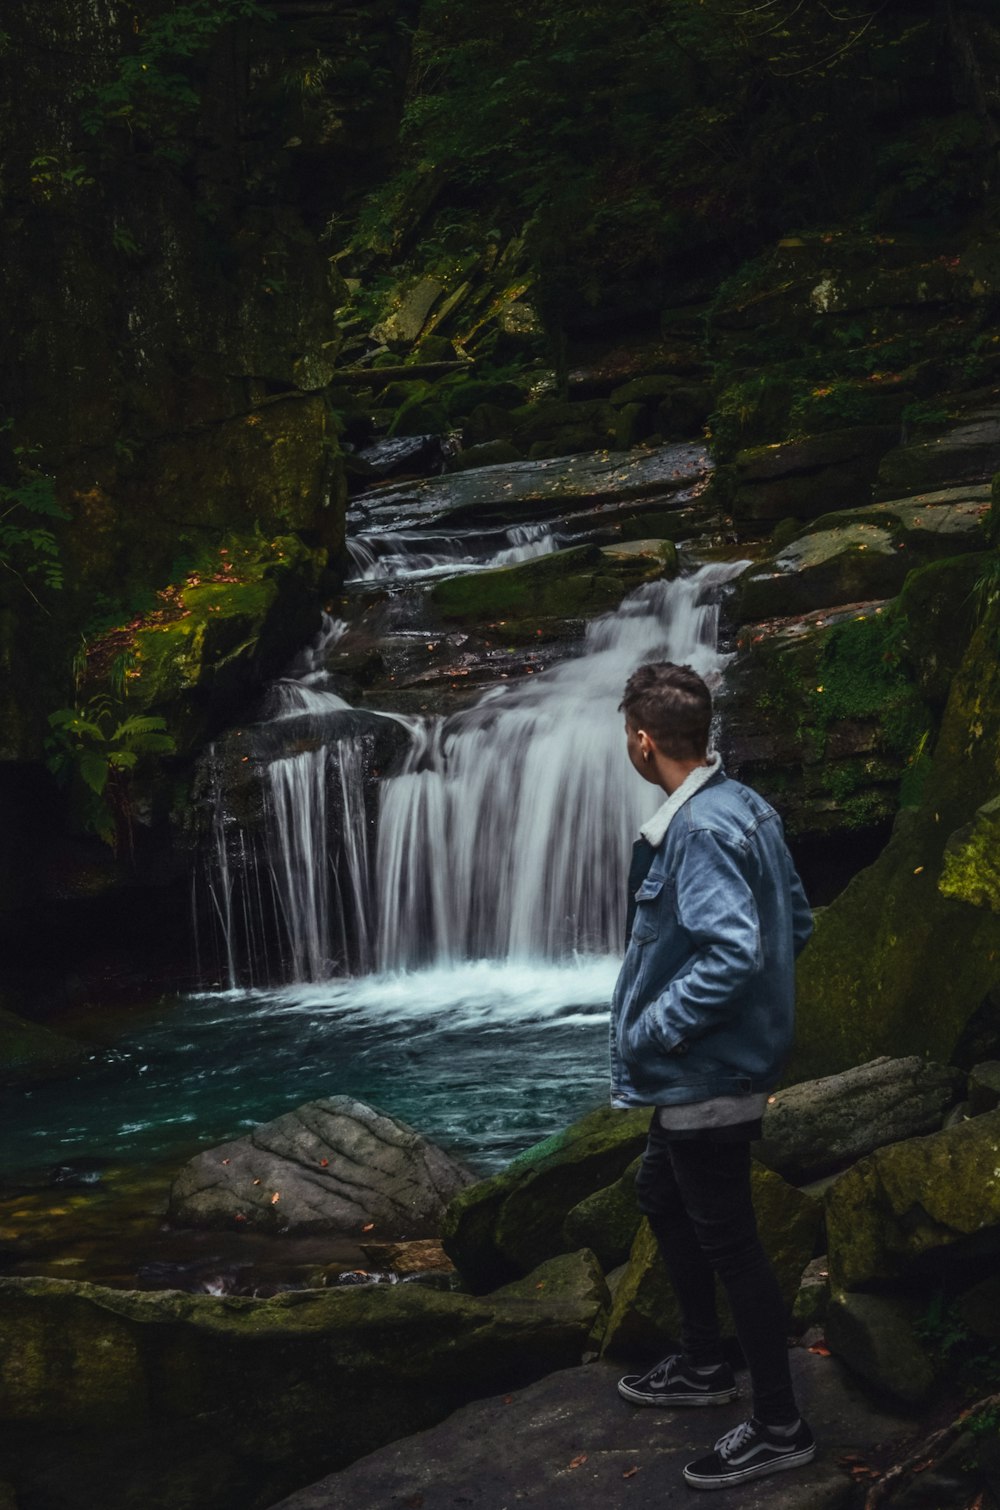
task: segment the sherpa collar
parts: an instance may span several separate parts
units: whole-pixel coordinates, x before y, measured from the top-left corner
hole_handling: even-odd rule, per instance
[[[707,757],[707,764],[695,767],[676,790],[670,795],[653,816],[640,829],[641,834],[655,849],[661,844],[673,819],[682,806],[713,776],[722,768],[721,755],[713,750]]]

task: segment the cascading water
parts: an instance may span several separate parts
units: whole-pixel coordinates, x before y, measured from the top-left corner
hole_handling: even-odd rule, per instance
[[[367,714],[366,729],[344,728],[343,700],[297,681],[283,682],[277,718],[309,710],[310,748],[264,760],[265,839],[249,843],[216,796],[214,860],[209,883],[228,985],[263,977],[315,983],[341,974],[410,970],[476,960],[553,962],[612,953],[620,943],[624,882],[632,841],[658,795],[635,778],[627,760],[618,705],[628,674],[643,661],[662,658],[691,664],[710,680],[722,668],[717,643],[719,591],[743,563],[708,565],[674,581],[645,584],[615,611],[589,624],[582,654],[532,678],[489,690],[474,707],[443,720]],[[376,838],[370,831],[371,726],[406,725],[410,746],[396,774],[381,779]],[[322,644],[335,644],[340,627],[329,621]],[[315,656],[306,662],[305,678],[315,677]]]
[[[558,540],[548,524],[531,523],[479,536],[429,536],[425,533],[406,534],[389,531],[376,534],[360,534],[348,539],[348,549],[355,566],[354,582],[400,581],[451,573],[511,565],[550,553],[557,548]]]

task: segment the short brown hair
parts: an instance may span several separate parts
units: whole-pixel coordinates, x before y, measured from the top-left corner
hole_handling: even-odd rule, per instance
[[[628,679],[619,709],[634,728],[645,730],[664,754],[670,759],[696,759],[704,757],[707,751],[712,712],[711,694],[704,680],[690,666],[661,662],[640,666]]]

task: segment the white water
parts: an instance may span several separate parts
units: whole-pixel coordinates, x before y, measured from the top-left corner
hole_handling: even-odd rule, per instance
[[[636,776],[627,760],[619,703],[628,674],[644,661],[659,659],[689,664],[712,681],[724,664],[717,648],[718,588],[742,569],[742,563],[707,566],[687,577],[640,587],[617,611],[590,624],[584,654],[526,682],[489,692],[475,708],[431,729],[428,744],[412,753],[402,774],[384,783],[375,871],[378,925],[376,960],[380,969],[398,969],[466,959],[548,960],[613,951],[620,946],[624,885],[633,840],[663,796]]]
[[[430,550],[425,535],[388,532],[354,537],[348,540],[348,549],[357,570],[352,582],[417,580],[453,573],[460,569],[463,573],[519,563],[555,551],[557,541],[548,524],[529,524],[511,527],[502,533],[503,545],[477,554],[467,550],[461,537],[440,541],[441,550]]]
[[[298,662],[287,677],[275,683],[273,690],[277,703],[275,717],[290,717],[303,713],[321,714],[348,709],[351,705],[338,695],[323,687],[328,678],[323,666],[323,658],[344,635],[349,627],[346,621],[333,619],[331,615],[323,613],[321,628],[313,644],[302,652]]]

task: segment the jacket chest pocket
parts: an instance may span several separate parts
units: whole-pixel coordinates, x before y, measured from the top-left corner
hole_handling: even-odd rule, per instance
[[[663,878],[647,878],[634,894],[636,908],[631,938],[634,942],[641,943],[650,942],[658,937],[660,930],[663,901],[661,894],[666,883]]]

